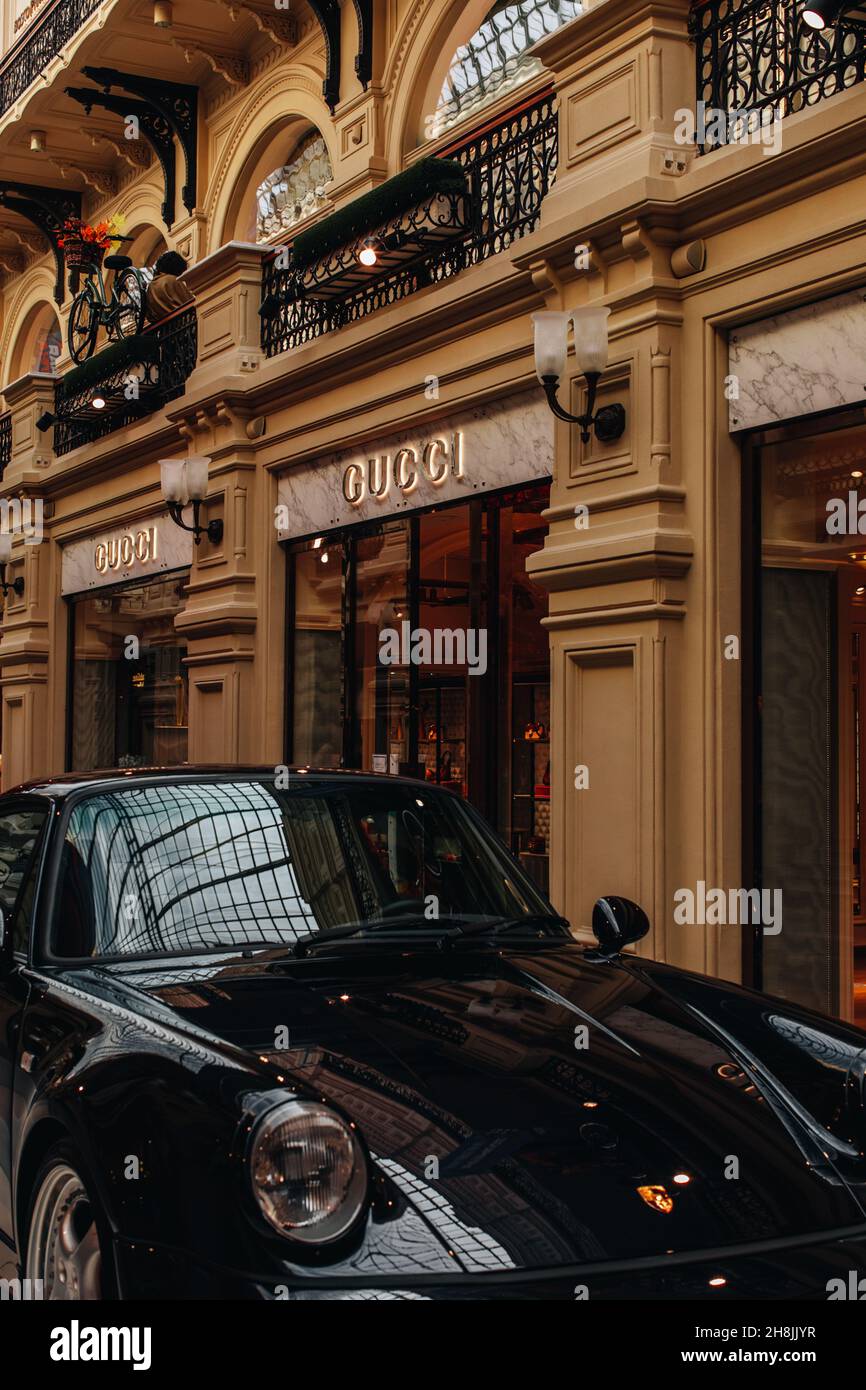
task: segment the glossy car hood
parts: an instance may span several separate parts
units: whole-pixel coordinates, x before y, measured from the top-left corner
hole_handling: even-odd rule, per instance
[[[269,1060],[297,1088],[333,1103],[357,1122],[375,1161],[468,1269],[529,1268],[584,1261],[637,1258],[780,1238],[850,1226],[864,1220],[861,1207],[843,1183],[813,1170],[797,1140],[710,1031],[670,996],[617,964],[588,962],[579,946],[567,944],[504,952],[463,947],[448,952],[388,953],[367,943],[328,959],[232,961],[168,967],[110,966],[114,986],[161,1001],[177,1018]]]

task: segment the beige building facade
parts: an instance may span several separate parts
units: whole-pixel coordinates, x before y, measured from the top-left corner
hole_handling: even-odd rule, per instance
[[[0,120],[3,420],[3,499],[20,504],[5,601],[0,644],[3,784],[121,762],[294,763],[414,772],[468,795],[488,815],[580,935],[588,937],[594,899],[611,891],[638,900],[653,921],[642,951],[701,972],[747,980],[853,1019],[866,921],[859,888],[861,542],[825,530],[825,502],[855,489],[866,454],[866,234],[866,38],[859,28],[828,79],[773,90],[759,54],[753,58],[767,124],[696,145],[682,131],[714,105],[706,64],[722,69],[744,36],[715,0],[605,0],[589,5],[391,0],[278,8],[258,0],[47,2],[5,33]],[[57,385],[74,370],[64,335],[73,297],[44,229],[71,190],[88,222],[119,214],[135,266],[151,265],[166,247],[183,254],[195,306],[150,332],[160,342],[144,400],[94,411],[97,376],[70,397]],[[406,213],[373,219],[381,262],[367,285],[339,253],[297,301],[281,271],[283,249],[380,190],[433,155],[464,163],[470,190],[439,249],[426,222],[407,249]],[[625,432],[607,443],[552,415],[534,371],[532,314],[606,306],[610,346],[598,403],[625,407]],[[85,109],[67,88],[106,92],[87,68],[195,91],[195,122],[174,139],[175,189],[166,218],[166,169],[147,138],[147,94],[113,86],[121,107]],[[222,520],[220,538],[194,538],[171,520],[161,488],[161,460],[209,459],[204,521]],[[481,647],[381,663],[381,633],[417,629],[486,634]],[[736,917],[730,890],[782,891],[785,916]],[[570,355],[559,402],[581,414],[587,385]],[[25,83],[37,33],[55,34],[56,56]],[[777,0],[779,34],[791,5]]]

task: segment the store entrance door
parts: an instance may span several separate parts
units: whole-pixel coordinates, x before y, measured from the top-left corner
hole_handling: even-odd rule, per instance
[[[866,536],[857,529],[856,498],[866,471],[866,431],[861,412],[847,412],[831,419],[768,430],[757,445],[755,479],[760,557],[755,576],[756,641],[755,646],[754,843],[757,887],[780,893],[780,930],[754,929],[755,983],[765,990],[828,1013],[866,1023],[866,893],[862,879],[866,841]]]

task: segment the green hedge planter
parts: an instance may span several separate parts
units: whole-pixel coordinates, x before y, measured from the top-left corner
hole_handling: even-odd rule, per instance
[[[292,264],[295,269],[301,270],[439,193],[459,193],[467,191],[466,172],[459,162],[431,157],[420,161],[299,235],[292,244]]]

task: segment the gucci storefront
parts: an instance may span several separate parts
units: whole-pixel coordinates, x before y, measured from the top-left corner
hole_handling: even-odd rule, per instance
[[[295,764],[413,775],[444,786],[471,800],[495,825],[538,883],[547,887],[550,822],[550,677],[545,592],[526,576],[526,559],[543,544],[553,462],[551,416],[536,391],[469,410],[296,468],[280,482],[281,537],[287,550],[289,596],[287,758]]]
[[[192,538],[180,530],[165,515],[70,543],[62,556],[62,593],[70,608],[67,767],[79,771],[117,766],[130,768],[185,761],[188,747],[188,681],[184,661],[186,647],[175,631],[174,621],[184,602],[184,590],[192,559]]]

